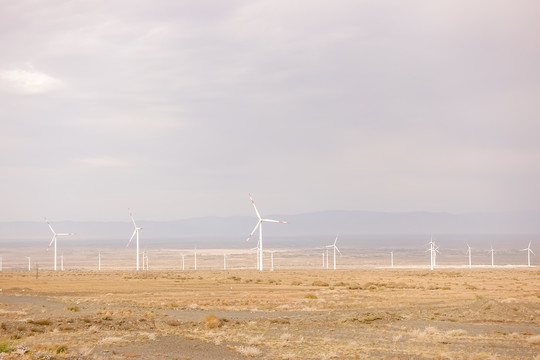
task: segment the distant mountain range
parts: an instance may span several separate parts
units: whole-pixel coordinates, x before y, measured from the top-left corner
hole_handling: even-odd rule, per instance
[[[298,247],[330,243],[338,232],[344,246],[351,245],[395,243],[395,242],[421,244],[428,241],[431,233],[440,238],[464,239],[469,238],[503,238],[514,239],[518,236],[524,239],[538,238],[540,234],[540,213],[467,213],[461,214],[425,212],[407,212],[393,213],[358,211],[324,211],[294,215],[269,215],[268,218],[287,220],[290,224],[277,224],[265,223],[263,227],[264,239],[272,239],[273,246]],[[255,217],[202,217],[171,221],[150,221],[138,220],[137,225],[144,228],[141,233],[141,239],[156,246],[197,246],[246,247],[245,240],[257,222]],[[57,232],[73,232],[78,233],[68,243],[76,244],[96,242],[113,246],[125,246],[133,231],[133,224],[129,220],[122,222],[95,222],[61,221],[52,224]],[[0,244],[15,246],[22,241],[38,242],[41,244],[51,238],[51,233],[44,221],[37,222],[0,222]],[[254,247],[258,237],[257,233],[252,241]]]

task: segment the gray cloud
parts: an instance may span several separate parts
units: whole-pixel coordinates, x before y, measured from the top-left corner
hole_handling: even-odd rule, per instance
[[[59,219],[88,220],[122,220],[129,205],[145,219],[164,220],[203,215],[250,215],[247,192],[252,191],[267,213],[290,213],[329,209],[393,211],[513,211],[538,210],[540,170],[539,122],[540,46],[537,40],[539,4],[530,0],[510,4],[503,1],[374,2],[368,1],[294,1],[280,4],[273,1],[123,2],[64,2],[42,5],[29,1],[0,4],[0,41],[5,49],[0,56],[0,139],[1,195],[6,204],[0,214],[4,220],[32,220],[45,215]]]

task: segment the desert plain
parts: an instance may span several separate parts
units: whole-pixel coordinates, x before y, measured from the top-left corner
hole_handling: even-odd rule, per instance
[[[471,359],[540,359],[540,268],[519,268],[437,269],[397,269],[383,268],[332,270],[321,269],[260,271],[253,270],[151,271],[6,271],[0,272],[0,359]]]

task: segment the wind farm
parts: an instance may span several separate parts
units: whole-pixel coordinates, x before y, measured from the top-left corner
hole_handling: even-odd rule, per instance
[[[66,357],[97,360],[120,354],[116,358],[154,358],[156,353],[171,357],[182,355],[192,359],[219,358],[233,359],[318,358],[352,358],[363,353],[368,359],[397,357],[448,358],[518,355],[523,357],[532,356],[538,347],[537,320],[538,305],[537,264],[531,263],[532,241],[523,249],[505,248],[498,241],[496,265],[490,238],[457,240],[448,235],[419,235],[416,242],[377,241],[377,246],[365,246],[374,243],[368,239],[360,247],[354,235],[339,233],[329,245],[327,236],[299,242],[269,228],[265,233],[265,244],[272,243],[271,251],[263,247],[262,222],[282,222],[263,218],[249,195],[258,221],[248,240],[259,230],[259,239],[255,248],[234,238],[230,242],[216,241],[211,246],[200,238],[162,241],[152,235],[153,228],[160,224],[143,221],[146,236],[143,251],[139,254],[139,227],[130,211],[130,224],[134,229],[127,247],[118,246],[116,241],[90,241],[80,246],[80,239],[62,243],[60,272],[56,273],[56,261],[48,268],[37,264],[47,264],[47,253],[38,247],[0,247],[2,266],[0,281],[3,304],[0,308],[0,337],[8,338],[12,356],[23,346],[36,354],[54,354],[60,347]],[[27,267],[14,260],[20,252],[29,253]],[[56,233],[47,221],[53,235],[52,247],[58,236],[68,236],[74,233]],[[137,261],[133,265],[133,249],[128,247],[135,240]],[[322,242],[328,244],[316,249],[307,245]],[[466,245],[468,255],[464,259],[461,244]],[[434,342],[444,342],[444,348],[433,346]],[[37,303],[46,313],[35,312]],[[471,242],[476,250],[473,265]],[[64,253],[70,265],[64,269]],[[27,326],[20,326],[22,316],[26,319]],[[492,323],[504,324],[495,331]],[[415,345],[402,347],[402,340]],[[328,321],[330,312],[338,321]],[[427,252],[422,246],[429,239]],[[524,250],[527,254],[527,264],[523,260]],[[322,355],[312,349],[324,349]],[[31,258],[36,265],[32,273]],[[501,331],[517,335],[501,335]]]

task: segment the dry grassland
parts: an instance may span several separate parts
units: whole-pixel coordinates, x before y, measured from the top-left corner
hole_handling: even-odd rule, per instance
[[[435,271],[391,269],[277,271],[273,272],[241,271],[99,272],[40,272],[38,279],[35,272],[0,272],[0,359],[242,359],[246,358],[279,359],[540,359],[540,271],[536,268],[514,269],[440,270]]]

